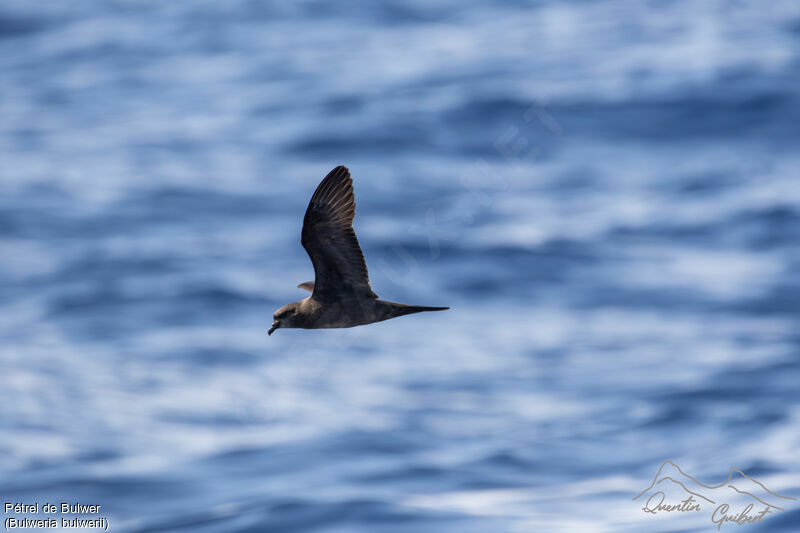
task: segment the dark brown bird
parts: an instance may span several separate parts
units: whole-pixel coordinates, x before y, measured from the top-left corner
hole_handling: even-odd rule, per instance
[[[338,166],[325,177],[314,193],[305,214],[301,242],[311,259],[315,273],[315,282],[303,282],[297,287],[312,291],[311,296],[280,308],[274,315],[274,322],[267,333],[271,335],[277,328],[344,328],[368,324],[418,312],[446,310],[450,307],[415,306],[380,300],[370,287],[365,260],[352,225],[355,212],[355,203],[351,177],[346,167]]]

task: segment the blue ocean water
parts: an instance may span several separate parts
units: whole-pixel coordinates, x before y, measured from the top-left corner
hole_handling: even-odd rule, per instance
[[[0,502],[98,504],[115,532],[584,532],[711,531],[708,515],[646,514],[634,498],[668,458],[703,482],[716,485],[737,467],[778,493],[800,498],[800,149],[800,5],[789,1],[643,1],[393,2],[178,2],[2,0],[0,18]],[[282,330],[267,338],[273,310],[307,295],[294,286],[314,276],[299,239],[303,213],[316,184],[338,163],[351,168],[358,205],[355,223],[375,291],[384,299],[426,305],[449,305],[453,309],[346,330]],[[740,531],[800,532],[800,501],[789,501],[783,511]]]

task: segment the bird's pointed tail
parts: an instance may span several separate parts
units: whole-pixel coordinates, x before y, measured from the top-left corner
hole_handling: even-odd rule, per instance
[[[385,316],[381,318],[382,320],[421,312],[432,311],[441,311],[450,309],[450,307],[441,307],[423,306],[402,304],[393,302],[381,301],[384,304],[383,309]]]

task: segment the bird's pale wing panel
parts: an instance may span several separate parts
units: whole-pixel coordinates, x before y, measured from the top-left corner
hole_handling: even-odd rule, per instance
[[[315,280],[312,297],[321,300],[336,300],[350,295],[377,298],[370,286],[365,260],[351,223],[355,213],[355,203],[352,182],[347,167],[339,166],[330,172],[320,184],[312,197],[305,215],[301,241],[312,261],[315,271]]]

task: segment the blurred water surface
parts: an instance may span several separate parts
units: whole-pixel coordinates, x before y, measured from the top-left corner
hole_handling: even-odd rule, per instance
[[[783,494],[800,496],[800,240],[800,8],[791,1],[520,1],[497,7],[493,2],[352,2],[343,8],[320,2],[35,2],[3,0],[0,14],[0,501],[100,503],[115,532],[372,532],[709,531],[708,517],[647,517],[632,500],[668,458],[707,483],[719,483],[734,465]],[[350,330],[266,332],[274,309],[306,295],[294,286],[314,275],[299,239],[302,214],[317,182],[338,163],[351,167],[358,204],[356,226],[377,294],[392,300],[453,308]],[[797,531],[800,509],[797,502],[751,531]]]

